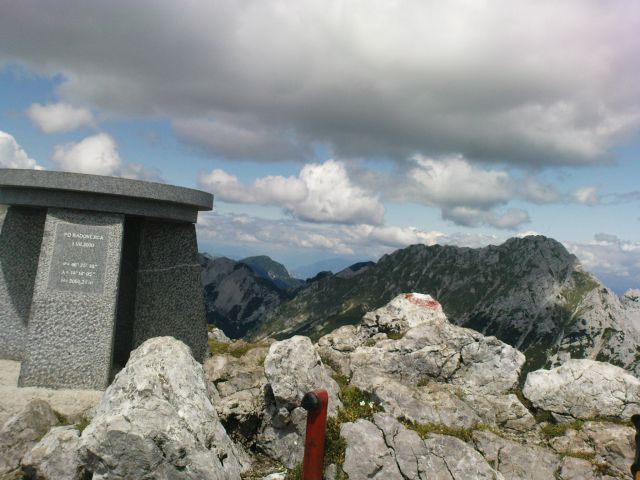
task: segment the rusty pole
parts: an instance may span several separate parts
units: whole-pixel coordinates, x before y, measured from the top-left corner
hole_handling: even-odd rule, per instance
[[[320,389],[306,393],[302,400],[301,405],[308,413],[306,427],[302,480],[322,480],[323,476],[324,449],[325,443],[326,424],[328,400],[328,393],[324,390]]]

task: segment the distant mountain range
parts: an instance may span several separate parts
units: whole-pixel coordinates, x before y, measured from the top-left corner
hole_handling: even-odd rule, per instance
[[[266,257],[254,257],[242,266],[232,266],[229,259],[213,259],[203,273],[209,319],[220,326],[228,335],[258,338],[270,335],[281,339],[300,333],[316,338],[342,325],[358,323],[364,313],[384,305],[399,293],[408,292],[428,293],[439,301],[452,322],[497,337],[527,354],[527,369],[533,369],[567,356],[607,361],[640,374],[640,291],[632,290],[619,298],[592,275],[583,270],[577,258],[557,241],[541,236],[510,239],[502,245],[474,249],[461,247],[413,245],[384,256],[376,263],[366,262],[354,265],[335,274],[328,272],[304,283],[290,277],[283,266]],[[219,261],[225,268],[214,265]]]

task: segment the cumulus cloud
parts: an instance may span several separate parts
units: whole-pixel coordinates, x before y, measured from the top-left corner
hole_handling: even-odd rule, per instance
[[[419,156],[415,157],[416,166],[407,173],[408,180],[412,182],[413,188],[406,191],[414,198],[421,198],[426,202],[438,205],[454,207],[459,206],[491,207],[508,201],[513,195],[514,184],[507,171],[485,170],[472,166],[462,155],[435,159]]]
[[[70,143],[56,146],[52,158],[53,162],[62,170],[79,173],[102,175],[114,175],[120,168],[122,163],[119,155],[117,151],[117,146],[115,140],[107,134],[100,133],[95,135],[87,137],[79,142],[75,143]]]
[[[83,108],[78,108],[66,103],[60,103],[44,105],[37,103],[33,103],[27,110],[27,115],[39,129],[46,133],[60,133],[72,131],[81,127],[94,125],[94,121],[92,113],[88,110]]]
[[[37,164],[35,160],[31,159],[17,142],[13,136],[0,130],[0,167],[4,168],[23,169],[33,169],[40,170],[43,168]]]
[[[640,7],[636,1],[568,0],[564,2],[516,0],[478,3],[459,0],[443,3],[435,0],[379,1],[301,0],[284,5],[278,2],[231,2],[220,0],[184,4],[143,0],[124,18],[117,2],[41,2],[9,2],[0,18],[0,62],[20,62],[47,74],[63,74],[58,93],[65,100],[123,114],[170,117],[180,138],[226,158],[289,157],[300,148],[323,142],[340,158],[392,155],[405,159],[417,151],[431,156],[460,151],[466,158],[520,164],[584,164],[601,160],[619,138],[639,127],[640,70],[636,68],[640,47]],[[101,29],[87,29],[99,17]],[[250,124],[236,120],[249,117]]]
[[[214,193],[218,200],[233,203],[243,203],[280,206],[294,218],[306,221],[353,224],[370,224],[377,225],[381,223],[384,215],[384,208],[378,198],[370,192],[352,182],[343,163],[333,160],[329,160],[321,164],[312,163],[304,166],[297,177],[269,176],[258,178],[249,185],[244,185],[234,176],[220,169],[216,169],[209,173],[200,175],[199,180],[200,186]]]
[[[158,169],[153,167],[148,167],[139,163],[133,163],[123,164],[117,149],[117,143],[111,136],[105,133],[101,133],[87,137],[80,141],[55,146],[52,160],[60,170],[78,173],[112,176],[141,180],[164,182]]]

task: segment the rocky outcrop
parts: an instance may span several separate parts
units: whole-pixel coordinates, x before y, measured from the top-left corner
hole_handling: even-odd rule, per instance
[[[583,419],[597,417],[616,417],[628,420],[633,414],[640,413],[640,380],[618,367],[606,363],[583,359],[581,360],[569,360],[559,367],[549,370],[539,370],[528,374],[523,393],[536,407],[560,416]]]
[[[42,400],[33,400],[20,412],[6,421],[0,430],[0,477],[18,470],[22,458],[47,432],[53,426],[60,422],[49,404]]]
[[[261,448],[288,468],[292,468],[302,460],[306,415],[306,411],[299,405],[305,393],[318,389],[325,389],[329,395],[328,407],[330,415],[334,415],[342,405],[338,395],[339,389],[337,383],[330,376],[308,337],[297,336],[286,340],[272,344],[264,363],[264,369],[268,384],[265,413],[263,427],[257,438]]]
[[[105,393],[90,424],[83,433],[80,457],[84,468],[100,479],[143,478],[204,479],[218,480],[239,479],[243,467],[243,455],[228,437],[211,402],[202,366],[194,360],[188,347],[172,337],[159,337],[148,340],[132,352],[126,367],[120,372]]]
[[[422,423],[437,423],[453,427],[470,428],[476,424],[486,423],[517,430],[527,430],[536,423],[529,412],[511,392],[516,386],[525,357],[515,349],[493,337],[486,337],[472,330],[450,324],[437,301],[427,295],[412,293],[397,296],[388,305],[366,314],[358,327],[345,326],[319,340],[317,350],[343,375],[350,377],[350,384],[372,394],[388,413]]]

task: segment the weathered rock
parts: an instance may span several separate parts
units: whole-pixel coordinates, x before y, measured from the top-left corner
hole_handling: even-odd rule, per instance
[[[595,468],[589,461],[583,459],[567,456],[562,459],[560,471],[560,478],[563,480],[595,480],[599,477],[596,477]]]
[[[342,404],[338,398],[339,386],[329,375],[313,345],[308,337],[295,336],[286,340],[272,343],[264,363],[264,370],[268,382],[265,413],[262,428],[257,439],[259,448],[278,460],[287,468],[292,468],[302,460],[306,419],[306,411],[299,406],[305,393],[318,389],[325,389],[329,394],[328,409],[329,415],[335,415]]]
[[[405,335],[398,340],[388,339],[380,340],[369,346],[367,341],[350,354],[350,368],[353,374],[352,382],[361,383],[368,377],[382,375],[394,378],[408,385],[415,385],[429,379],[472,389],[480,393],[497,395],[509,392],[517,383],[521,366],[525,360],[524,355],[512,347],[492,337],[486,337],[473,330],[456,326],[449,323],[437,303],[428,296],[416,294],[404,294],[398,296],[388,305],[368,314],[367,325],[363,324],[362,329],[372,333],[386,332],[393,333],[396,328]]]
[[[274,343],[270,347],[264,363],[265,374],[278,406],[290,409],[297,407],[306,392],[318,389],[324,389],[328,392],[329,398],[328,410],[330,415],[334,415],[338,408],[342,406],[338,396],[339,388],[337,384],[329,375],[311,341],[308,337],[295,336],[286,340]]]
[[[371,478],[409,480],[429,479],[458,480],[473,478],[478,479],[502,479],[501,475],[494,471],[479,453],[466,443],[454,437],[434,434],[423,440],[414,432],[401,425],[393,416],[386,413],[376,413],[371,421],[362,419],[342,425],[341,432],[347,444],[343,469],[350,479],[366,479]]]
[[[290,411],[283,407],[278,409],[273,401],[266,407],[262,428],[257,437],[257,443],[260,449],[272,458],[276,459],[289,469],[293,468],[302,461],[304,449],[304,439],[307,413],[303,408],[297,407]]]
[[[194,360],[188,347],[172,337],[158,337],[148,340],[132,352],[126,367],[120,372],[105,393],[90,424],[83,433],[80,456],[83,467],[94,474],[93,478],[102,480],[128,478],[213,479],[239,479],[243,466],[243,455],[228,437],[209,398],[205,376],[201,365]]]
[[[529,373],[523,391],[525,397],[529,399],[535,407],[549,411],[561,416],[586,419],[596,417],[618,417],[628,419],[632,415],[640,412],[640,381],[621,368],[602,362],[582,359],[580,360],[569,360],[559,367],[549,370],[539,370]]]
[[[476,448],[481,452],[485,459],[493,464],[495,469],[499,471],[506,479],[515,480],[546,480],[554,478],[560,464],[560,457],[548,449],[529,444],[524,445],[498,436],[491,432],[478,430],[473,432],[473,438]]]
[[[401,480],[402,478],[395,459],[394,451],[386,444],[381,430],[371,422],[362,418],[353,423],[346,423],[341,426],[341,434],[345,439],[347,444],[343,469],[348,476],[350,480],[370,479]]]
[[[635,448],[634,435],[635,437],[635,431],[632,427],[605,422],[585,422],[582,429],[582,433],[590,444],[593,445],[595,452],[595,460],[606,465],[610,466],[612,470],[620,475],[624,476],[628,475],[629,469],[634,460]]]
[[[83,478],[84,469],[80,463],[78,452],[80,445],[80,433],[74,426],[61,426],[52,428],[22,459],[22,467],[28,478],[36,480],[79,480]]]
[[[264,390],[267,382],[264,372],[263,362],[268,351],[268,347],[258,347],[250,350],[244,355],[238,358],[228,354],[212,356],[205,361],[204,368],[207,379],[214,385],[220,397],[214,400],[214,406],[228,433],[240,433],[245,440],[250,440],[255,434],[261,422],[265,407]]]
[[[48,432],[51,427],[59,424],[58,419],[48,403],[42,400],[33,400],[25,406],[23,410],[6,421],[0,430],[0,475],[7,474],[19,468],[20,462],[24,455]]]
[[[395,297],[387,305],[374,311],[366,313],[363,317],[362,322],[363,328],[374,333],[403,333],[412,328],[425,323],[436,324],[444,322],[448,322],[441,305],[429,295],[418,293],[406,293]]]
[[[484,457],[470,446],[461,440],[452,436],[432,434],[424,442],[429,454],[424,470],[424,478],[462,480],[471,478],[475,479],[502,480],[502,476],[489,465]],[[505,478],[511,479],[513,477],[505,476]]]

